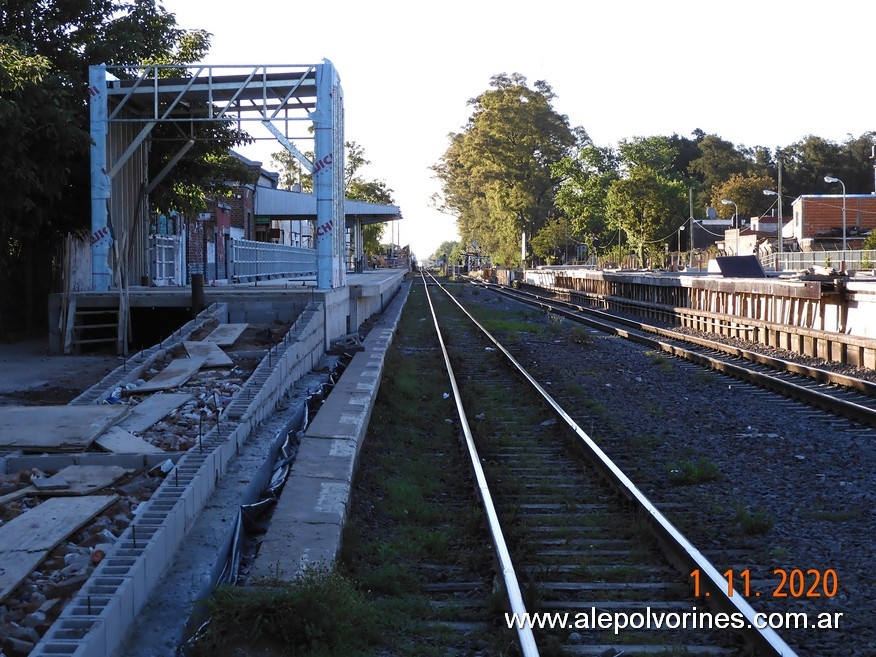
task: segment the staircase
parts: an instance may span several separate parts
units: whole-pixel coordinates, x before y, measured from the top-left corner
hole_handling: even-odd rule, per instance
[[[72,294],[68,300],[64,336],[64,354],[82,354],[83,347],[115,344],[117,354],[126,356],[128,352],[129,314],[127,292],[121,292],[118,297],[118,305],[114,307],[83,307],[79,305],[78,295]]]

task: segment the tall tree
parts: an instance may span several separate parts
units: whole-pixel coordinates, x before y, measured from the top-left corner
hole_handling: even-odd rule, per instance
[[[607,225],[607,191],[612,181],[619,178],[620,160],[612,148],[598,147],[589,142],[578,150],[576,157],[564,157],[552,167],[552,172],[560,179],[555,198],[556,207],[570,220],[572,235],[591,250],[600,243],[607,246],[607,242],[602,235]]]
[[[723,218],[732,218],[735,210],[733,205],[720,203],[722,199],[731,200],[736,203],[738,210],[740,225],[748,223],[748,218],[762,215],[774,201],[775,196],[771,199],[764,196],[763,190],[775,190],[776,181],[770,176],[746,176],[738,174],[734,174],[725,182],[715,185],[712,189],[712,206],[716,208],[719,215]]]
[[[677,231],[686,216],[686,190],[683,182],[669,179],[647,166],[637,166],[632,168],[628,176],[614,181],[608,189],[608,212],[609,226],[623,231],[631,248],[637,252],[642,263],[647,254],[662,250],[662,244]]]
[[[0,286],[6,291],[0,301],[0,333],[36,327],[45,319],[45,296],[50,290],[56,247],[67,232],[86,230],[89,223],[89,143],[87,96],[88,65],[93,63],[124,64],[192,56],[206,46],[208,34],[201,32],[194,34],[176,27],[174,16],[151,0],[53,0],[5,0],[0,6],[0,119],[3,123],[0,140]]]
[[[714,134],[706,134],[699,140],[698,145],[700,156],[689,163],[689,171],[700,184],[700,191],[696,199],[696,205],[700,207],[707,205],[712,194],[712,187],[729,179],[732,174],[747,174],[751,164],[745,153],[741,152],[734,144]]]
[[[531,89],[524,76],[516,73],[495,75],[490,82],[491,88],[469,102],[473,112],[462,132],[450,135],[450,144],[439,163],[433,168],[442,183],[445,203],[457,216],[457,227],[464,242],[477,242],[483,252],[489,255],[496,264],[514,265],[520,262],[520,238],[523,231],[532,236],[541,229],[554,210],[554,193],[559,180],[551,171],[551,165],[570,154],[583,135],[583,131],[572,132],[567,117],[553,110],[554,92],[545,81],[536,81]]]

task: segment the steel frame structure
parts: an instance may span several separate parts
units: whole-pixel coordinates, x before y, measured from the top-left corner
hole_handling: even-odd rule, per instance
[[[110,263],[110,250],[114,240],[120,239],[120,226],[113,227],[108,209],[115,177],[143,145],[156,125],[163,123],[233,122],[240,128],[258,122],[289,150],[313,176],[317,207],[317,288],[329,289],[345,285],[344,235],[345,219],[343,186],[344,164],[344,124],[343,93],[338,75],[332,63],[326,59],[320,64],[292,65],[257,65],[207,66],[160,65],[91,66],[89,71],[91,136],[92,282],[94,290],[108,290],[112,286],[113,272]],[[108,136],[113,124],[141,124],[140,131],[113,162],[108,162]],[[141,172],[147,196],[195,143],[190,137],[160,173],[148,180],[147,172]],[[314,137],[290,136],[290,127],[309,120],[314,126]],[[315,161],[310,161],[294,143],[292,139],[314,139]]]

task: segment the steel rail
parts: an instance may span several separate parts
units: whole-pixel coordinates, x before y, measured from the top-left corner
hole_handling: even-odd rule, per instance
[[[548,300],[533,294],[524,295],[490,285],[490,289],[522,302],[537,306],[572,320],[687,360],[784,395],[842,415],[871,426],[876,426],[876,409],[758,371],[734,364],[720,358],[617,327],[624,326],[646,333],[653,333],[683,342],[690,342],[702,347],[734,356],[785,372],[809,378],[821,383],[830,383],[858,391],[866,396],[876,398],[876,384],[844,375],[787,361],[706,339],[675,332],[566,302]],[[603,319],[584,316],[578,313],[586,313]],[[564,309],[563,305],[574,307],[574,311]]]
[[[701,582],[711,604],[730,613],[741,613],[748,627],[743,636],[759,649],[780,657],[796,657],[795,651],[772,629],[758,627],[756,611],[736,592],[732,597],[727,595],[727,581],[701,552],[673,525],[626,475],[513,356],[506,348],[463,307],[461,303],[432,277],[434,281],[460,309],[485,335],[554,410],[579,439],[579,444],[595,467],[615,488],[626,499],[643,512],[654,530],[667,556],[674,565],[685,573],[698,569],[704,577]]]
[[[481,462],[467,418],[460,393],[429,291],[425,275],[421,274],[426,295],[444,360],[463,432],[470,461],[475,477],[477,491],[481,499],[501,571],[503,581],[512,613],[516,614],[522,619],[527,612],[517,577]],[[539,653],[532,630],[526,623],[518,623],[516,629],[523,657],[538,657]],[[443,292],[448,292],[442,287]]]

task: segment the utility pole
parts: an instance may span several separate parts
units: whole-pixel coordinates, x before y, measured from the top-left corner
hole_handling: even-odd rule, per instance
[[[783,224],[782,201],[782,162],[780,158],[777,158],[778,170],[778,225],[778,256],[776,260],[776,272],[780,271],[783,248]]]

